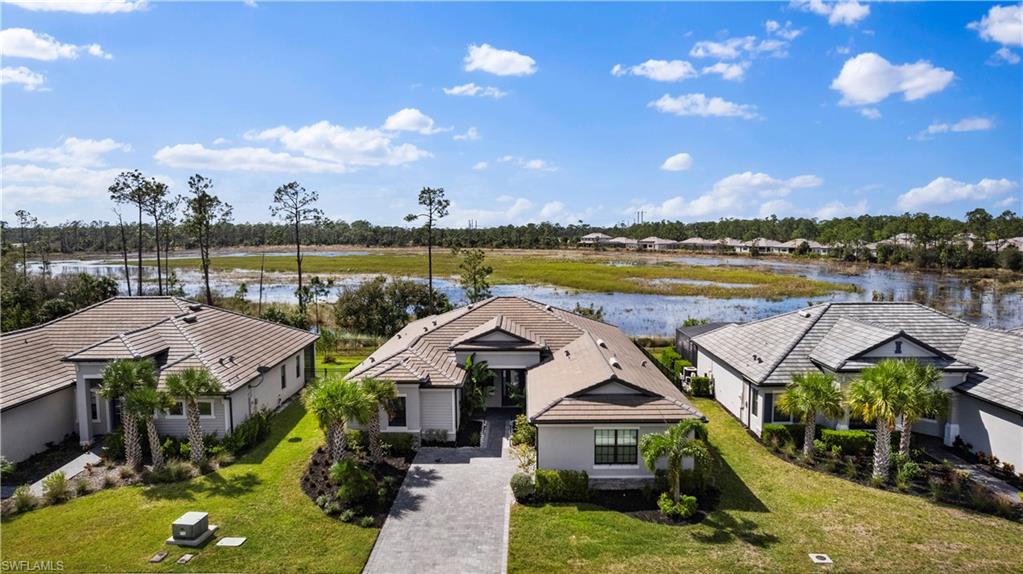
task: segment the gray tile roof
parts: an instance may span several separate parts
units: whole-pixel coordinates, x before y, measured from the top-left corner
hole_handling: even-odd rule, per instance
[[[687,327],[678,327],[677,332],[682,335],[691,338],[701,334],[709,332],[734,323],[724,322],[709,322],[696,325],[692,325]]]
[[[869,360],[856,364],[847,360],[855,356],[857,347],[866,348],[885,334],[902,332],[953,359],[941,364],[946,369],[965,370],[977,369],[956,389],[1018,412],[1023,412],[1023,338],[1007,332],[981,328],[917,303],[869,302],[841,302],[822,304],[748,324],[728,326],[693,338],[695,343],[739,371],[748,380],[761,385],[786,385],[794,374],[819,369],[812,359],[827,365],[846,358],[845,368],[869,365]]]

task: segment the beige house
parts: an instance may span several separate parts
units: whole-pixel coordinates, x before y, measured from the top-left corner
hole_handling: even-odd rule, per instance
[[[206,367],[221,384],[224,392],[199,399],[198,406],[204,432],[225,435],[259,408],[275,408],[301,389],[313,373],[316,334],[172,297],[115,297],[42,325],[4,334],[0,339],[0,397],[1,455],[18,462],[76,433],[84,446],[120,426],[120,404],[98,396],[103,370],[114,359],[150,359],[157,364],[161,383],[172,373],[188,367]],[[180,436],[186,433],[185,406],[180,402],[169,411],[156,415],[159,433]]]
[[[465,360],[485,361],[495,375],[488,389],[488,408],[522,408],[522,393],[525,397],[525,413],[538,429],[538,467],[543,468],[585,470],[597,486],[606,479],[650,479],[638,453],[638,440],[646,433],[661,432],[674,423],[703,416],[624,333],[614,326],[520,297],[498,297],[412,322],[349,373],[351,379],[375,378],[395,381],[400,398],[389,413],[382,408],[378,414],[384,431],[418,433],[441,431],[453,438],[461,421],[459,406],[466,375]]]

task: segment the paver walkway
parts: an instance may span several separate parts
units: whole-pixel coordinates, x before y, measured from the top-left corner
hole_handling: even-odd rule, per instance
[[[509,482],[517,467],[513,457],[507,452],[511,415],[504,413],[488,413],[487,443],[484,447],[440,448],[423,447],[416,456],[377,540],[364,571],[368,574],[427,573],[505,573],[507,568],[508,518],[511,495]]]
[[[47,475],[47,477],[58,472],[63,472],[66,478],[70,480],[85,470],[87,464],[98,465],[101,461],[102,446],[97,444],[90,450],[83,453],[74,459]],[[45,477],[29,486],[33,494],[37,496],[42,496],[43,492],[42,484]]]
[[[922,437],[919,441],[919,447],[927,454],[938,461],[947,460],[955,469],[967,472],[972,479],[984,486],[993,494],[1018,504],[1020,500],[1019,490],[1005,481],[991,474],[979,465],[968,462],[943,445],[941,441],[932,437]]]

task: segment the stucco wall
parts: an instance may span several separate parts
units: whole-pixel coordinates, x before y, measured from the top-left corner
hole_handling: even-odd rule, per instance
[[[730,412],[745,424],[746,420],[744,409],[742,408],[746,399],[745,384],[737,373],[727,368],[723,363],[719,363],[703,350],[698,350],[697,357],[697,370],[700,375],[712,376],[714,380],[715,399]]]
[[[645,434],[663,432],[668,425],[663,424],[651,425],[542,425],[538,426],[537,446],[538,456],[537,468],[579,470],[586,471],[591,478],[649,478],[653,476],[643,464],[641,455],[638,456],[636,465],[623,466],[595,465],[594,431],[598,428],[638,428],[640,441]],[[657,466],[663,469],[663,462]],[[685,465],[691,468],[691,461]]]
[[[60,443],[68,434],[75,432],[75,389],[70,387],[5,411],[0,416],[0,454],[12,462],[19,462],[38,452],[46,450],[46,442]]]
[[[246,419],[250,413],[262,408],[275,409],[284,401],[302,389],[306,383],[306,358],[303,350],[297,352],[282,363],[275,365],[261,377],[257,376],[248,383],[237,389],[231,395],[231,400],[230,412],[232,423],[228,428],[232,428]],[[281,369],[284,365],[285,383],[282,389],[281,378]],[[299,367],[296,372],[296,361],[300,361]]]
[[[227,424],[227,416],[226,397],[204,397],[199,400],[212,402],[213,410],[212,418],[200,416],[200,423],[204,434],[216,433],[219,437],[225,435],[228,429]],[[182,416],[174,416],[162,414],[156,418],[156,423],[159,434],[180,437],[186,437],[188,432],[187,421],[187,405],[185,405]]]
[[[993,454],[1003,461],[1015,465],[1017,469],[1023,468],[1023,416],[959,393],[958,397],[959,435],[965,442],[973,445],[973,450]]]

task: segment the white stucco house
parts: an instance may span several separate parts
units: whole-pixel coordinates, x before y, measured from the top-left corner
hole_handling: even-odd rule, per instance
[[[199,399],[198,406],[204,432],[224,436],[259,408],[275,408],[301,389],[313,374],[316,334],[177,298],[154,297],[115,297],[39,326],[6,333],[0,339],[0,454],[16,463],[76,433],[83,447],[120,426],[120,404],[97,395],[105,366],[114,359],[142,359],[155,361],[161,384],[169,374],[191,367],[206,367],[221,384],[223,392]],[[180,401],[170,411],[158,414],[155,420],[160,434],[183,436],[187,431],[184,406]]]
[[[704,417],[625,334],[612,325],[521,297],[495,297],[410,323],[349,373],[349,379],[377,378],[394,381],[400,398],[390,413],[381,408],[378,414],[383,431],[419,434],[429,431],[443,432],[453,439],[459,426],[466,358],[485,362],[495,375],[489,394],[487,407],[516,407],[524,390],[526,415],[538,428],[538,468],[584,470],[595,487],[608,480],[653,478],[638,454],[638,442],[644,434],[663,432],[670,424]]]
[[[1023,464],[1023,335],[984,328],[954,318],[920,304],[884,302],[845,302],[822,304],[741,325],[726,325],[692,336],[691,345],[695,348],[697,373],[713,377],[716,400],[758,437],[765,422],[792,422],[792,418],[775,408],[776,397],[796,373],[812,371],[832,372],[843,389],[866,368],[885,358],[913,359],[933,365],[942,372],[941,388],[951,391],[951,407],[946,418],[919,421],[912,427],[913,432],[934,436],[951,446],[957,436],[974,447],[1020,468]],[[860,425],[847,414],[838,422],[819,419],[819,423],[843,429]]]

